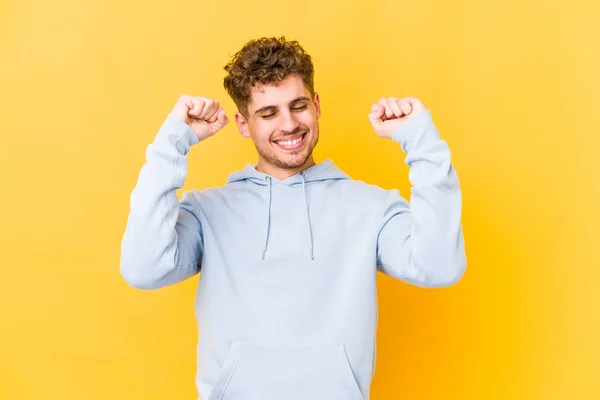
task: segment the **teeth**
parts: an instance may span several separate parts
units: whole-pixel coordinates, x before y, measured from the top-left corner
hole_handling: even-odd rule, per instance
[[[301,138],[291,141],[279,141],[279,143],[285,146],[291,146],[295,145],[301,141],[303,139]]]

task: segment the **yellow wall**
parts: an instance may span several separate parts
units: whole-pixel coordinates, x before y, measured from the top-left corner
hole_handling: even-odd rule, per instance
[[[194,399],[196,325],[193,314],[193,296],[198,277],[162,291],[144,292],[128,287],[119,276],[119,246],[128,211],[128,200],[144,158],[145,149],[181,92],[218,98],[233,116],[233,104],[222,88],[223,66],[245,41],[256,36],[285,34],[300,41],[314,57],[323,109],[317,159],[331,158],[353,177],[410,194],[403,152],[390,142],[377,138],[367,122],[370,103],[383,96],[417,96],[429,107],[444,138],[449,142],[464,193],[464,227],[468,256],[468,271],[460,285],[444,290],[421,290],[380,275],[380,316],[376,375],[371,399],[600,399],[599,224],[600,185],[596,179],[600,142],[600,100],[599,3],[590,1],[391,1],[184,1],[158,2],[9,0],[0,6],[0,166],[3,194],[0,203],[0,399]],[[192,151],[186,189],[221,185],[229,172],[255,160],[253,145],[241,138],[232,125]]]

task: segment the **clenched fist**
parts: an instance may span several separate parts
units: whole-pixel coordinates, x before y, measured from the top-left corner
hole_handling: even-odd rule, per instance
[[[408,119],[413,117],[427,108],[418,99],[411,97],[400,99],[393,97],[389,98],[381,98],[378,103],[371,106],[371,112],[369,115],[369,119],[375,131],[379,136],[387,138],[392,138],[397,129]]]
[[[224,110],[217,101],[201,97],[196,97],[188,95],[182,95],[178,100],[170,114],[189,125],[195,133],[200,141],[212,136],[225,126],[229,121]]]

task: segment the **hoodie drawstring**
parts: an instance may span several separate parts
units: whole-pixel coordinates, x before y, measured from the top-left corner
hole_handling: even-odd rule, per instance
[[[314,246],[310,216],[308,203],[306,193],[306,183],[304,171],[299,174],[302,176],[302,182],[303,198],[305,205],[307,220],[308,234],[310,242],[310,256],[314,261]],[[266,234],[264,247],[262,253],[262,260],[264,260],[266,254],[270,232],[271,218],[272,192],[272,179],[273,178],[269,177],[264,178],[269,182],[269,192],[268,213]]]
[[[307,217],[308,234],[309,236],[311,248],[310,246],[310,256],[314,261],[314,245],[313,241],[312,230],[310,220],[309,208],[306,193],[306,183],[304,171],[299,174],[302,176],[302,183],[303,195],[305,206]]]
[[[272,191],[272,181],[271,177],[266,177],[266,179],[269,183],[269,195],[268,210],[267,227],[265,241],[264,247],[262,253],[262,260],[264,260],[268,244],[270,229],[271,217],[271,213]]]

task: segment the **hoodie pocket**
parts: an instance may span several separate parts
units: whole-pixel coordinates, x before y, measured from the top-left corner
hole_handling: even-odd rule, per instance
[[[344,345],[324,346],[264,346],[241,343],[233,343],[209,400],[307,400],[362,400],[363,396],[355,379],[347,357]]]

